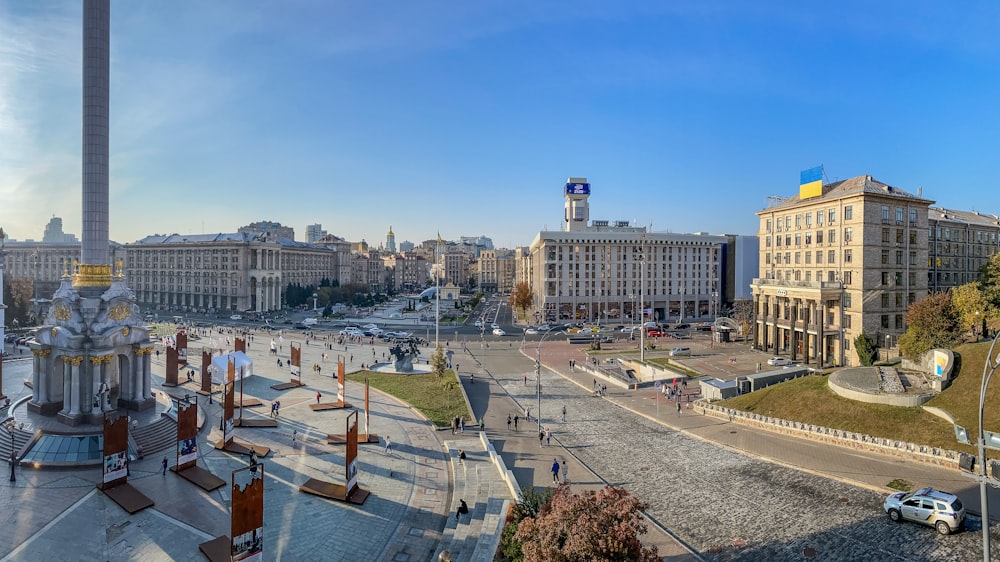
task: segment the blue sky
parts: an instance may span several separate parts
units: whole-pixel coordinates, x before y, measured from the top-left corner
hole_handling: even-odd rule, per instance
[[[753,234],[768,196],[797,194],[799,171],[822,164],[830,181],[864,174],[935,200],[939,206],[999,214],[993,174],[1000,128],[1000,44],[995,37],[1000,4],[912,2],[737,2],[475,1],[365,2],[236,0],[112,1],[111,239],[127,243],[153,233],[229,232],[254,220],[274,220],[294,227],[299,240],[312,222],[350,240],[380,243],[391,224],[398,241],[485,234],[506,248],[528,243],[540,229],[560,229],[566,177],[585,176],[592,182],[591,219],[630,220],[658,231]],[[62,216],[65,230],[80,235],[81,8],[79,1],[0,0],[0,224],[14,239],[39,238],[50,215]]]

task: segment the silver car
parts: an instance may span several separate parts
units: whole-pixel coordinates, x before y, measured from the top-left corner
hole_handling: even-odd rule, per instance
[[[898,522],[904,520],[912,521],[934,527],[941,535],[947,535],[961,528],[966,514],[962,502],[954,495],[946,492],[938,491],[928,487],[910,493],[898,492],[886,497],[883,508],[892,520]]]

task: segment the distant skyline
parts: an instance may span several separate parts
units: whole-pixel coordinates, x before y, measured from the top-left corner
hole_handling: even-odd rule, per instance
[[[320,223],[329,233],[378,246],[391,224],[398,242],[486,235],[500,248],[528,244],[539,230],[562,228],[562,185],[569,176],[586,177],[592,182],[591,219],[628,220],[656,231],[753,234],[768,197],[796,195],[800,170],[823,164],[829,181],[866,174],[950,208],[1000,214],[992,186],[1000,125],[1000,46],[993,37],[1000,6],[991,2],[947,3],[655,2],[552,1],[394,2],[128,1],[112,0],[110,239],[127,244],[150,234],[231,232],[254,221],[269,220],[291,226],[302,241],[308,224]],[[64,231],[80,235],[81,4],[77,1],[0,1],[0,225],[13,239],[40,239],[51,215],[63,217]]]

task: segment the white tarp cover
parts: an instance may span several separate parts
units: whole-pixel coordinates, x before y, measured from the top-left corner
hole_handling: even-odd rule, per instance
[[[253,376],[253,361],[244,352],[237,351],[232,353],[220,355],[213,358],[211,370],[212,383],[218,385],[223,384],[226,380],[228,369],[227,364],[231,357],[235,362],[235,381],[239,381],[244,377]]]

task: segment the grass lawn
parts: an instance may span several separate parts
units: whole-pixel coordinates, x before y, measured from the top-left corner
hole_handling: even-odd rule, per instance
[[[448,370],[443,378],[430,373],[404,375],[363,371],[346,375],[347,379],[363,385],[366,373],[370,378],[370,386],[391,395],[411,405],[432,421],[438,427],[451,427],[451,421],[454,417],[465,415],[467,424],[472,423],[473,417],[466,407],[466,403],[455,379],[453,371]]]
[[[948,422],[919,408],[907,408],[857,402],[837,396],[828,389],[826,376],[815,375],[790,381],[755,392],[720,402],[721,405],[755,413],[893,439],[971,453],[975,453],[975,447],[958,444],[955,440],[953,428]],[[978,411],[979,391],[983,366],[989,346],[987,342],[961,345],[955,348],[957,374],[948,388],[925,404],[948,411],[956,418],[956,422],[969,430],[970,436],[978,432]],[[986,407],[984,422],[986,429],[1000,432],[1000,408]],[[988,389],[986,404],[1000,404],[1000,388],[995,384]]]

